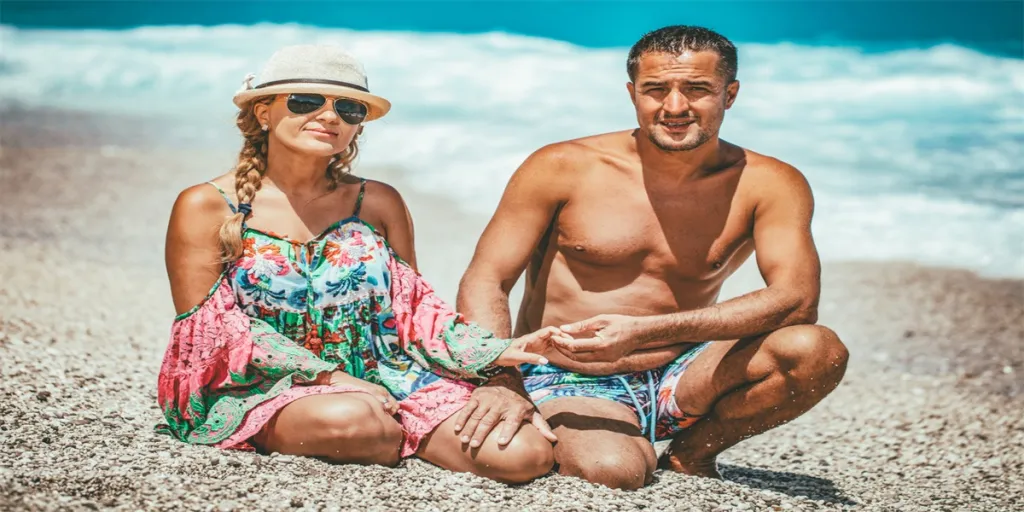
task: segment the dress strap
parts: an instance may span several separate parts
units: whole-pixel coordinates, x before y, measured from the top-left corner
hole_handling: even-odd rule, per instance
[[[225,191],[218,185],[212,181],[208,181],[207,183],[215,188],[220,193],[232,212],[233,213],[237,213],[238,210]]]
[[[361,209],[362,202],[364,197],[366,184],[366,179],[362,178],[360,181],[360,188],[352,217],[358,217]]]

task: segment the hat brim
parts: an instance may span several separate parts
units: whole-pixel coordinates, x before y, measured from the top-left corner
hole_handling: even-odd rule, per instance
[[[235,94],[233,101],[240,109],[247,103],[258,98],[279,94],[298,93],[314,93],[328,96],[343,97],[360,101],[367,105],[368,109],[366,121],[371,121],[384,116],[391,109],[391,103],[382,97],[355,89],[337,85],[310,83],[289,83],[262,88],[246,89]]]

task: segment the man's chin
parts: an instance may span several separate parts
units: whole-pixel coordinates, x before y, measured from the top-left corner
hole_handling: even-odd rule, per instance
[[[697,137],[688,136],[680,140],[677,140],[666,136],[652,135],[650,140],[655,146],[664,151],[672,152],[689,151],[695,149],[700,146],[703,142]]]

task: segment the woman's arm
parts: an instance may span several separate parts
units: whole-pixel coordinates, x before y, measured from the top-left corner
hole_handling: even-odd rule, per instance
[[[165,249],[165,264],[169,279],[176,314],[181,315],[201,303],[223,272],[219,239],[220,224],[232,213],[218,190],[208,184],[201,184],[189,188],[180,193],[173,206],[167,231]]]
[[[366,192],[364,201],[371,206],[374,216],[380,219],[378,227],[397,256],[415,270],[417,269],[413,220],[404,199],[394,187],[378,181],[367,181]]]

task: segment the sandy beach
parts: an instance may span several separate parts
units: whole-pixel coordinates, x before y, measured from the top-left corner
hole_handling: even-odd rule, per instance
[[[1021,510],[1024,499],[1024,281],[986,279],[964,270],[921,267],[912,263],[826,262],[819,322],[833,328],[847,342],[852,358],[844,383],[811,412],[789,424],[738,445],[719,458],[726,481],[710,481],[659,471],[653,484],[636,492],[615,491],[554,474],[516,488],[472,476],[447,472],[417,460],[405,460],[398,469],[332,465],[312,459],[225,452],[187,445],[152,431],[162,417],[155,401],[156,376],[174,314],[163,266],[163,239],[170,207],[179,190],[229,170],[237,148],[163,143],[156,122],[116,120],[66,112],[6,111],[0,135],[0,510],[545,510]],[[403,193],[414,215],[421,272],[451,301],[487,216],[466,213],[441,198],[415,193],[401,169],[359,169],[356,174],[389,182]],[[749,265],[727,284],[725,297],[760,286],[760,276]]]

